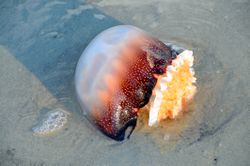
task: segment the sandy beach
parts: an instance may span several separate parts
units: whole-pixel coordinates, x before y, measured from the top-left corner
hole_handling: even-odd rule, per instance
[[[180,0],[150,0],[138,1],[119,0],[35,1],[30,0],[16,1],[1,0],[0,5],[0,166],[43,166],[122,165],[126,165],[203,166],[245,166],[250,165],[250,63],[250,0],[223,0],[219,1],[193,0],[188,1]],[[149,128],[144,120],[146,115],[142,115],[135,130],[129,140],[120,143],[107,138],[87,121],[77,101],[74,86],[74,74],[77,62],[88,43],[100,32],[110,27],[123,24],[127,24],[137,26],[165,42],[170,42],[194,51],[195,60],[194,64],[197,80],[197,93],[187,112],[175,120],[167,120],[157,128]],[[43,136],[34,135],[32,129],[44,113],[57,108],[63,109],[69,113],[67,124],[59,131],[51,135]]]

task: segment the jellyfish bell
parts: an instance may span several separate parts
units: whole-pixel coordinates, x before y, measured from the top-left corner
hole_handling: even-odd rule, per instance
[[[121,25],[107,29],[96,36],[86,48],[80,58],[76,67],[75,78],[76,93],[80,104],[87,117],[98,129],[111,138],[118,141],[124,140],[125,137],[129,137],[136,125],[138,113],[143,106],[149,106],[149,126],[155,125],[162,120],[168,118],[175,118],[181,112],[183,104],[191,99],[195,91],[195,87],[193,83],[195,79],[192,67],[193,59],[192,52],[168,45],[153,37],[137,27],[126,25]]]

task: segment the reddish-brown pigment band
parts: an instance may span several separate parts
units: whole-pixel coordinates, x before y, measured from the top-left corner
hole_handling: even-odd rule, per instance
[[[119,73],[119,75],[104,75],[104,79],[106,76],[106,81],[103,83],[107,84],[108,89],[101,91],[98,95],[99,100],[101,100],[102,106],[106,113],[105,115],[98,115],[98,110],[95,119],[95,121],[101,130],[108,135],[115,139],[124,139],[125,130],[128,125],[136,125],[137,114],[136,110],[143,107],[148,103],[157,80],[154,76],[154,74],[163,74],[167,64],[172,60],[170,59],[171,55],[169,50],[164,44],[159,41],[155,40],[147,40],[147,42],[142,45],[139,43],[134,43],[131,47],[126,49],[132,49],[127,52],[125,51],[120,53],[119,57],[121,61],[125,62],[126,71],[123,73]],[[153,66],[150,66],[150,63],[153,63]]]

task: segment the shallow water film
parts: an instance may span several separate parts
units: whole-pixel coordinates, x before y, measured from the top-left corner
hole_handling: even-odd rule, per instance
[[[61,166],[76,165],[198,165],[249,165],[250,143],[250,112],[249,66],[250,58],[250,2],[246,0],[222,0],[200,1],[192,0],[188,1],[180,0],[150,0],[138,1],[118,0],[36,1],[27,0],[19,1],[1,0],[0,6],[0,165],[6,166],[19,165],[41,165],[46,166],[57,165]],[[89,42],[100,32],[110,27],[122,24],[130,24],[138,27],[163,41],[170,42],[194,51],[194,68],[197,79],[197,93],[192,103],[185,114],[175,120],[167,120],[156,128],[149,128],[147,124],[148,115],[146,111],[141,114],[135,130],[129,140],[119,143],[111,140],[104,136],[86,120],[75,95],[74,82],[74,73],[78,59]],[[43,126],[45,122],[54,126],[49,117],[59,120],[55,123],[62,126],[54,133],[42,135],[33,134],[35,127]],[[63,110],[65,116],[60,113],[54,116],[55,110]]]

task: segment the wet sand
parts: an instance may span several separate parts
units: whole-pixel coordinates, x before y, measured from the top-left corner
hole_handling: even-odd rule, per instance
[[[107,0],[70,1],[66,3],[61,1],[53,1],[43,2],[27,0],[19,3],[5,0],[0,2],[0,162],[0,166],[25,165],[113,165],[207,165],[236,165],[243,166],[250,165],[250,103],[249,73],[250,69],[250,2],[246,0],[197,1],[169,0],[147,0],[143,1]],[[76,99],[73,85],[74,71],[78,60],[85,47],[96,34],[109,27],[120,24],[129,24],[137,26],[164,41],[172,42],[194,51],[195,61],[194,67],[196,72],[198,92],[192,104],[184,115],[173,121],[167,121],[157,129],[148,128],[142,118],[130,139],[122,143],[118,143],[107,138],[97,131],[84,117]],[[60,131],[52,135],[43,137],[35,136],[32,132],[32,128],[37,122],[42,114],[55,108],[61,108],[71,113],[67,125]]]

